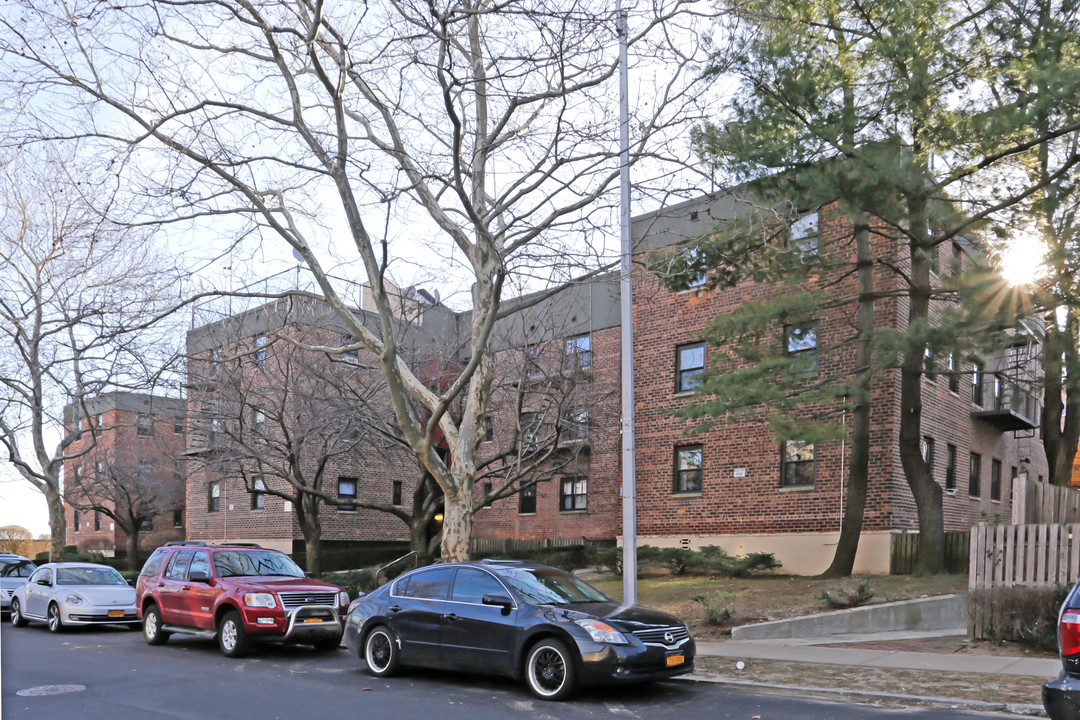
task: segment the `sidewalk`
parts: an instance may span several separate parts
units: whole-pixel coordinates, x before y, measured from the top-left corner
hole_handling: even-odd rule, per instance
[[[1048,679],[1056,677],[1061,668],[1060,660],[1001,656],[987,656],[827,647],[820,645],[828,645],[932,637],[941,637],[940,633],[891,632],[887,633],[831,636],[827,638],[703,641],[697,643],[698,656],[753,659],[899,669],[1009,675]]]
[[[742,689],[808,695],[834,700],[895,706],[932,706],[1045,717],[1039,698],[1042,683],[1059,675],[1060,661],[1055,659],[1023,657],[824,646],[865,643],[869,645],[928,638],[959,637],[955,631],[901,632],[837,635],[815,638],[697,641],[698,669],[688,680],[715,683]]]

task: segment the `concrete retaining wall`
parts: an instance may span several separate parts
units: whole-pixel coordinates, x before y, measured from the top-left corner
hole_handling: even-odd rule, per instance
[[[955,594],[861,607],[814,615],[736,627],[732,629],[732,638],[740,640],[809,637],[817,637],[842,634],[899,631],[959,630],[966,631],[968,619],[968,599],[966,595]]]

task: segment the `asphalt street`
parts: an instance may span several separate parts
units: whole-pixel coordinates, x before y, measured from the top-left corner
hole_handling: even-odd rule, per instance
[[[214,642],[173,636],[165,646],[148,647],[139,632],[117,628],[88,628],[52,636],[40,625],[17,629],[5,623],[0,631],[0,718],[11,720],[153,718],[255,720],[325,718],[478,720],[499,719],[573,720],[579,718],[713,720],[729,718],[743,720],[858,720],[944,720],[987,716],[936,709],[893,710],[850,703],[832,703],[774,694],[745,692],[680,681],[581,691],[571,702],[547,703],[533,699],[521,685],[509,680],[414,669],[383,681],[364,673],[361,662],[343,649],[322,654],[305,647],[261,647],[247,659],[231,660],[220,655]],[[24,694],[28,692],[48,692],[61,685],[74,686],[59,694]]]

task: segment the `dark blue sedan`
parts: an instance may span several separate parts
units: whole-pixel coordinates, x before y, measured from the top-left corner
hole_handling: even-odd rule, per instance
[[[659,680],[691,672],[696,648],[684,624],[669,614],[637,606],[621,605],[570,573],[534,563],[507,561],[484,561],[475,563],[447,563],[419,569],[402,576],[354,602],[346,624],[345,639],[348,647],[365,661],[371,674],[380,677],[391,675],[402,665],[501,674],[523,680],[537,697],[547,700],[563,700],[581,685]]]

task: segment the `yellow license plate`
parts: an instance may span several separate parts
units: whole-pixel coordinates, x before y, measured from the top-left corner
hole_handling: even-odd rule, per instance
[[[323,620],[319,618],[306,618],[302,621],[305,623],[319,623],[323,622]]]
[[[108,617],[124,617],[124,611],[122,610],[108,610]]]
[[[666,666],[671,667],[683,664],[685,661],[684,655],[679,654],[666,657]]]

